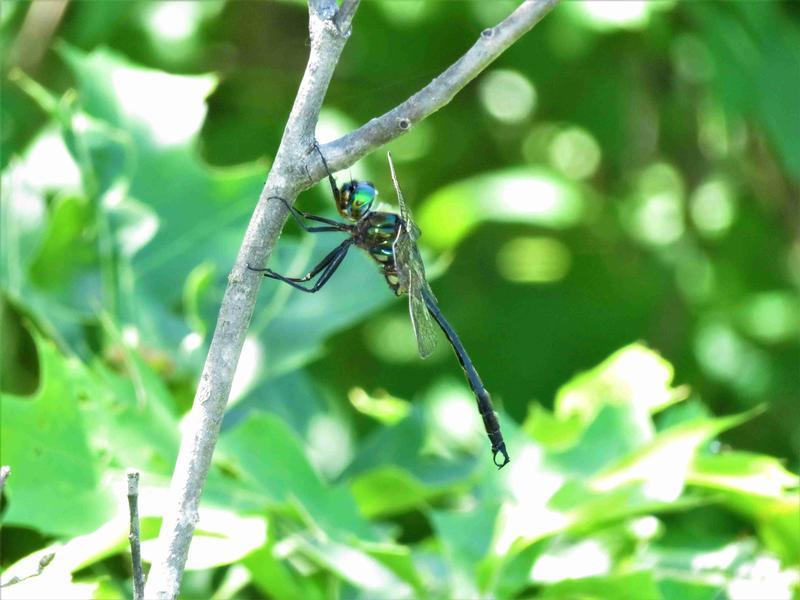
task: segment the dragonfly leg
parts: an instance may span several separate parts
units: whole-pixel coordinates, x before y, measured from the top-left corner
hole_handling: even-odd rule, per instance
[[[334,231],[346,231],[348,232],[352,230],[352,226],[348,224],[339,222],[335,220],[311,214],[304,211],[298,210],[292,206],[283,198],[276,196],[270,196],[267,200],[275,199],[280,200],[286,207],[292,215],[298,225],[306,231],[312,233]],[[327,224],[327,227],[315,226],[317,227],[310,227],[304,223],[303,219],[314,221]]]
[[[339,189],[337,184],[328,166],[328,164],[322,152],[318,142],[315,139],[314,146],[322,161],[325,168],[332,192],[337,205],[339,204]]]
[[[249,269],[254,271],[261,272],[267,277],[281,281],[297,289],[310,293],[315,293],[324,286],[343,261],[351,244],[353,243],[352,239],[348,239],[335,248],[327,255],[308,273],[302,277],[296,278],[288,277],[279,274],[267,268],[253,268],[248,265]],[[308,281],[321,273],[321,275],[315,284],[310,287],[304,286],[300,283]]]

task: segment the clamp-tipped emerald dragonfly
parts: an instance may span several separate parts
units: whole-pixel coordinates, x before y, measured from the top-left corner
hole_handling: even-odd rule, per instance
[[[381,265],[384,278],[396,295],[408,294],[410,314],[420,356],[424,358],[430,355],[436,345],[435,322],[441,328],[454,350],[477,401],[478,408],[490,441],[493,461],[499,469],[510,461],[490,397],[459,338],[442,314],[426,278],[424,265],[417,246],[417,241],[421,233],[414,221],[400,189],[391,156],[387,153],[392,179],[400,208],[400,214],[371,210],[378,191],[371,182],[352,180],[339,188],[319,147],[315,145],[325,167],[339,214],[354,223],[345,223],[297,210],[281,197],[273,196],[267,200],[276,199],[284,203],[297,222],[305,231],[313,233],[339,231],[347,233],[349,237],[329,253],[304,276],[295,278],[281,275],[269,269],[248,267],[254,271],[263,272],[264,276],[281,281],[305,292],[314,293],[322,288],[341,264],[351,246],[355,245],[367,251],[372,258]],[[301,284],[318,276],[316,283],[307,287]],[[305,219],[324,224],[317,226],[307,226]],[[502,458],[502,462],[498,461],[498,453]]]

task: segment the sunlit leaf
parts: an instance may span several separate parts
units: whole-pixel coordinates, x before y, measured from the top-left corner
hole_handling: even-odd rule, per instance
[[[717,455],[703,455],[696,458],[688,475],[688,480],[692,485],[708,489],[721,495],[724,505],[754,521],[758,526],[762,536],[769,547],[786,561],[790,562],[800,557],[800,498],[798,494],[799,481],[796,475],[788,471],[777,459],[768,456],[736,452]]]
[[[355,547],[328,541],[315,540],[307,537],[298,537],[296,540],[298,547],[314,561],[360,589],[369,597],[379,599],[384,598],[388,599],[408,596],[412,589],[410,585],[398,577],[395,572],[368,554]]]
[[[630,482],[644,482],[645,492],[653,498],[668,501],[677,499],[681,494],[694,458],[704,443],[721,432],[742,423],[753,415],[745,414],[726,418],[712,419],[702,419],[677,425],[657,435],[650,443],[627,456],[614,465],[597,474],[591,481],[591,487],[599,491],[607,491]]]

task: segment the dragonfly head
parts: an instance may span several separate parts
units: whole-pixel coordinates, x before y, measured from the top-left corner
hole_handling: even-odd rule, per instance
[[[378,193],[374,185],[370,182],[353,180],[342,185],[337,204],[337,208],[340,214],[344,217],[353,220],[357,220],[369,212],[374,201]]]

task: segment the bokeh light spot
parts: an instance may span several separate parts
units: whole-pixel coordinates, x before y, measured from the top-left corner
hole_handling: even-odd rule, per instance
[[[683,203],[683,183],[679,173],[672,166],[662,163],[658,163],[647,168],[639,178],[636,195],[633,201],[629,216],[629,223],[633,236],[646,244],[657,246],[670,244],[680,239],[685,229]]]
[[[588,23],[598,29],[612,29],[621,28],[632,29],[644,27],[649,22],[649,5],[645,0],[585,0],[577,3],[577,7],[583,13]]]
[[[634,222],[636,235],[641,240],[654,245],[665,245],[674,242],[680,238],[684,231],[684,227],[681,202],[676,196],[665,193],[644,198],[638,208]]]
[[[553,238],[543,237],[523,237],[510,240],[500,248],[496,260],[499,273],[507,280],[516,283],[550,283],[558,281],[564,278],[569,270],[571,263],[571,256],[568,246]]]
[[[518,220],[557,227],[562,227],[576,223],[582,214],[583,206],[579,198],[554,178],[543,175],[530,177],[508,177],[501,181],[492,194],[483,195],[483,207],[489,214],[493,213],[500,220]]]
[[[308,427],[308,433],[309,455],[312,461],[319,471],[328,476],[335,476],[344,468],[352,456],[352,446],[350,437],[348,432],[339,420],[330,415],[318,414],[312,417]]]
[[[791,340],[800,334],[800,300],[794,295],[787,292],[776,291],[757,294],[747,300],[740,312],[742,325],[750,335],[764,342],[773,343]]]
[[[553,140],[548,149],[550,164],[571,179],[584,179],[593,175],[599,166],[601,155],[600,147],[592,136],[583,129],[576,127],[570,127],[558,133]]]
[[[690,213],[693,221],[699,231],[709,237],[718,237],[722,235],[728,230],[735,218],[736,209],[731,188],[724,181],[717,179],[712,179],[700,185],[691,196],[690,203]]]
[[[765,354],[742,338],[732,327],[723,323],[711,323],[702,327],[695,338],[694,347],[695,354],[703,370],[712,378],[726,383],[744,396],[756,397],[764,393],[770,384],[772,376],[769,360]]]
[[[169,1],[154,5],[147,20],[152,31],[163,39],[169,41],[181,41],[193,36],[199,24],[201,13],[199,9],[199,2]]]
[[[532,224],[559,229],[576,225],[583,217],[585,210],[583,198],[579,190],[568,181],[555,175],[549,170],[524,168],[478,176],[452,184],[434,192],[421,206],[417,219],[424,233],[423,243],[440,248],[449,248],[465,237],[474,226],[485,221]]]
[[[401,26],[408,26],[415,25],[430,15],[431,9],[435,8],[435,3],[431,3],[424,0],[405,0],[402,2],[381,2],[376,4],[383,12],[387,19]]]
[[[490,72],[480,81],[479,96],[485,109],[491,116],[500,121],[511,124],[523,121],[530,115],[535,107],[536,99],[536,93],[533,84],[523,75],[515,71],[498,69]]]
[[[743,121],[732,114],[728,113],[720,106],[708,98],[707,100],[699,103],[697,114],[698,146],[703,155],[712,160],[716,160],[728,157],[729,155],[743,151],[747,143],[748,138],[747,129]]]
[[[654,516],[645,516],[632,521],[629,526],[632,534],[639,540],[652,540],[662,529],[661,522]]]
[[[456,384],[451,380],[447,379],[432,387],[430,393],[428,407],[431,417],[432,425],[435,429],[437,443],[446,448],[458,447],[468,449],[476,447],[482,437],[483,429],[475,405],[474,396],[462,385]]]
[[[674,68],[680,77],[691,82],[702,82],[708,80],[713,74],[713,64],[712,59],[704,43],[694,35],[685,33],[677,36],[670,49]]]

